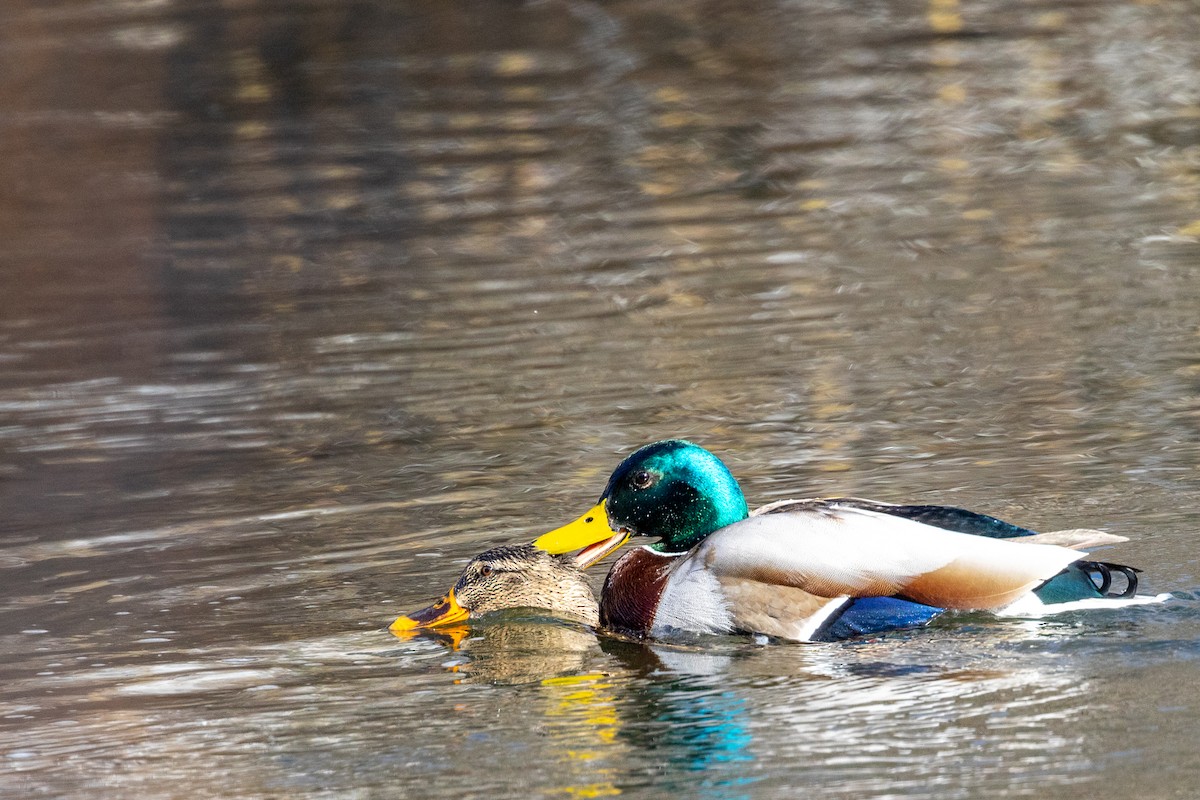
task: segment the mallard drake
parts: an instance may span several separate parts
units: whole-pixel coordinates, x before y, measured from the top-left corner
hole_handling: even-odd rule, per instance
[[[1022,615],[1160,601],[1166,598],[1136,596],[1137,570],[1127,566],[1086,560],[1078,549],[1125,539],[1089,529],[1042,534],[986,515],[948,506],[889,504],[854,498],[815,499],[774,503],[751,513],[735,477],[715,455],[688,441],[670,440],[647,445],[626,458],[614,471],[598,503],[573,522],[537,538],[533,545],[554,555],[581,549],[576,562],[585,567],[620,547],[631,536],[655,537],[659,541],[628,552],[613,565],[602,590],[600,625],[640,636],[661,637],[676,632],[717,633],[749,632],[802,641],[824,640],[923,624],[947,610],[985,610]],[[1124,584],[1121,591],[1111,591],[1114,575]]]
[[[554,555],[528,544],[493,548],[475,557],[466,565],[454,587],[442,598],[432,605],[396,619],[389,628],[396,633],[422,628],[447,626],[477,618],[491,612],[515,608],[542,609],[556,616],[584,623],[595,627],[598,623],[598,604],[584,574],[571,558]]]

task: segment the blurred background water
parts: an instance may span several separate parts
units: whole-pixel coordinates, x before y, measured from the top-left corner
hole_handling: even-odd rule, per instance
[[[0,786],[4,797],[288,798],[537,796],[874,797],[1193,797],[1200,778],[1198,556],[1193,541],[1200,501],[1200,11],[1190,0],[805,2],[214,2],[203,0],[8,0],[0,10]],[[691,648],[629,645],[545,620],[503,619],[455,637],[395,640],[383,626],[444,591],[471,554],[566,522],[593,502],[613,465],[635,446],[666,436],[692,437],[725,458],[755,503],[832,493],[966,506],[1036,528],[1099,527],[1132,539],[1104,557],[1144,567],[1144,588],[1177,595],[1167,606],[1033,623],[970,615],[922,630],[840,645],[759,645],[732,637]]]

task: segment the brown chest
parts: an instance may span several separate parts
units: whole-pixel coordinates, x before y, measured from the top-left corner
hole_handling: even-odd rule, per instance
[[[650,632],[661,597],[676,558],[659,554],[643,548],[638,548],[627,553],[614,564],[605,581],[602,591],[600,609],[601,625],[610,629],[645,637]]]

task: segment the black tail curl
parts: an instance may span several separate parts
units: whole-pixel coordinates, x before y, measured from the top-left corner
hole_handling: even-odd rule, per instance
[[[1108,562],[1090,561],[1080,561],[1075,564],[1081,568],[1092,582],[1098,592],[1106,598],[1124,599],[1135,597],[1139,581],[1137,576],[1141,570],[1128,566]],[[1113,580],[1113,573],[1118,573],[1122,575],[1126,582],[1124,589],[1120,592],[1110,591]]]

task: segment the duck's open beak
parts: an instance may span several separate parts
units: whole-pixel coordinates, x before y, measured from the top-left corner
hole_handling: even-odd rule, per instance
[[[398,617],[388,628],[393,632],[401,632],[421,628],[438,627],[463,622],[468,618],[469,612],[458,604],[452,589],[447,595],[432,605],[412,613],[411,615]]]
[[[574,558],[579,568],[586,568],[621,546],[629,537],[629,532],[612,529],[608,519],[605,499],[598,503],[575,521],[540,536],[532,544],[552,554],[560,554],[582,549]]]

